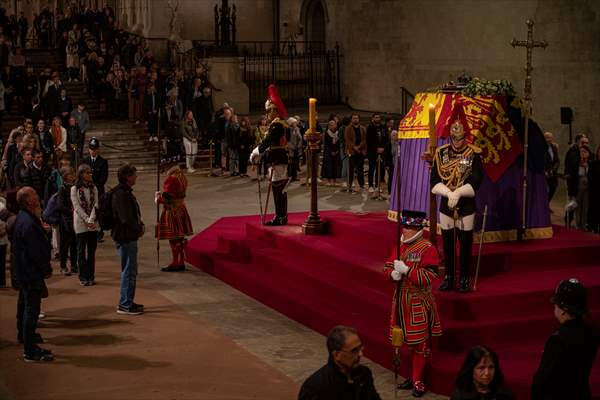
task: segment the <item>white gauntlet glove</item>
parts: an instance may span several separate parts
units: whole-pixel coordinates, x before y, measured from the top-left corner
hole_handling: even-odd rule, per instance
[[[390,275],[391,277],[394,281],[398,281],[401,280],[402,276],[402,274],[395,270],[393,270]]]
[[[448,199],[448,206],[450,209],[454,209],[460,199],[460,194],[455,191],[451,192],[450,192],[447,197]]]
[[[155,204],[158,204],[158,201],[161,196],[161,192],[160,191],[156,191],[155,194],[154,200]]]
[[[394,260],[394,270],[400,273],[401,274],[405,274],[408,272],[409,268],[402,260]]]
[[[448,196],[452,191],[444,184],[440,182],[441,183],[437,183],[432,189],[431,192],[436,195],[440,195],[444,197],[448,197]]]
[[[461,197],[474,197],[475,193],[473,187],[469,184],[464,184],[448,194],[448,205],[451,209],[455,208],[457,204]]]
[[[258,146],[251,152],[250,159],[250,163],[253,164],[258,164],[260,161],[261,156],[260,155]]]

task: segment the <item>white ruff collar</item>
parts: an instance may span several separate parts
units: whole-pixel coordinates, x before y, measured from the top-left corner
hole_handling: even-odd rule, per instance
[[[421,238],[423,234],[423,229],[420,229],[412,238],[408,239],[404,239],[404,238],[403,234],[400,239],[402,244],[408,244],[413,242]]]

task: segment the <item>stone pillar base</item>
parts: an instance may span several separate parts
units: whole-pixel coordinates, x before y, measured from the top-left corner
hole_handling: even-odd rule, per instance
[[[222,91],[213,91],[213,102],[216,109],[220,108],[225,102],[234,108],[235,114],[249,114],[249,89],[243,80],[240,59],[236,57],[214,57],[209,59],[208,64],[209,71],[208,72],[210,82],[217,88]]]

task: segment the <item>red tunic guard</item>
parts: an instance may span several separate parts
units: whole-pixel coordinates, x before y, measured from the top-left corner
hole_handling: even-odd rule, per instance
[[[184,257],[185,237],[191,235],[193,232],[191,221],[184,200],[186,195],[187,183],[187,179],[181,169],[177,165],[167,172],[167,177],[163,184],[163,192],[156,195],[156,200],[158,204],[163,204],[163,208],[156,231],[156,238],[169,240],[172,252],[173,259],[170,265],[161,269],[167,272],[185,270]]]
[[[423,372],[431,353],[431,338],[443,334],[434,298],[431,289],[432,280],[438,277],[433,270],[439,265],[439,257],[436,248],[427,240],[423,238],[423,227],[427,224],[425,213],[413,211],[404,210],[400,220],[403,230],[399,256],[395,248],[390,258],[385,262],[384,273],[386,278],[396,283],[396,287],[392,303],[390,322],[390,339],[395,347],[396,357],[399,357],[398,348],[402,343],[394,337],[394,332],[403,332],[403,343],[408,344],[412,357],[412,376],[403,383],[398,385],[398,389],[413,389],[413,397],[420,397],[424,395],[426,390],[423,380]]]
[[[397,285],[392,303],[390,322],[390,340],[391,338],[391,329],[395,326],[400,326],[404,333],[404,342],[410,346],[418,345],[428,340],[432,336],[440,336],[442,332],[441,326],[436,307],[434,298],[431,292],[431,281],[438,276],[427,267],[435,267],[439,266],[439,257],[437,251],[428,240],[421,238],[412,243],[402,243],[400,249],[401,257],[397,258],[396,248],[385,264],[384,272],[387,278],[392,279],[390,275],[394,268],[394,261],[399,259],[405,262],[410,269]]]

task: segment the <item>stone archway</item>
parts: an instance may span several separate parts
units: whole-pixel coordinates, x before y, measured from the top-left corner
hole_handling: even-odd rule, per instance
[[[313,45],[313,49],[318,50],[324,49],[326,45],[326,27],[329,20],[326,4],[324,0],[304,0],[301,11],[301,16],[300,20],[305,28],[305,37],[307,41],[314,42],[319,42],[323,44]]]

